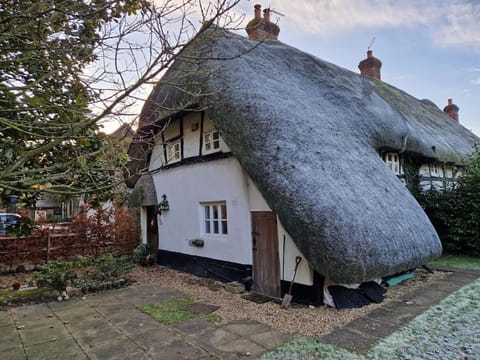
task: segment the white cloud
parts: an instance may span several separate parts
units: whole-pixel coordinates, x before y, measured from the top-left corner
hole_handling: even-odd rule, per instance
[[[480,85],[480,77],[475,79],[470,80],[471,84],[476,85]]]
[[[288,0],[273,0],[269,2],[270,7],[286,15],[281,19],[281,24],[286,22],[298,31],[307,34],[313,34],[319,38],[370,28],[408,28],[416,26],[421,26],[423,30],[427,32],[437,46],[447,47],[458,46],[480,51],[480,2],[476,0],[411,0],[407,1],[389,0],[301,0],[294,1]],[[252,2],[243,2],[239,7],[246,12],[247,21],[253,14],[253,7]]]
[[[459,1],[444,7],[446,22],[437,30],[433,32],[433,38],[436,44],[447,47],[453,46],[470,48],[480,53],[480,3],[476,2],[477,3],[463,1]]]
[[[321,36],[332,30],[339,32],[353,31],[359,28],[382,27],[401,27],[421,24],[426,25],[438,19],[442,13],[435,1],[418,0],[414,1],[357,0],[353,1],[337,0],[301,0],[297,1],[285,0],[277,0],[269,2],[272,8],[286,15],[285,20],[298,26],[300,31],[307,33],[313,33]]]

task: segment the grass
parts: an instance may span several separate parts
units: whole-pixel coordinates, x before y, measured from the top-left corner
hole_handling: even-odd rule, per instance
[[[194,313],[183,309],[185,305],[191,304],[194,302],[192,298],[187,297],[173,299],[162,303],[138,306],[137,309],[149,315],[161,323],[169,325],[174,324],[197,317],[201,318],[213,323],[221,322],[222,318],[218,315],[213,313],[206,315]]]
[[[454,268],[468,270],[480,270],[480,258],[458,255],[452,255],[446,254],[428,264],[435,268]]]
[[[55,296],[50,289],[42,288],[32,288],[34,289],[18,290],[8,289],[4,289],[0,290],[0,305],[3,306],[32,302],[38,302],[50,297]]]

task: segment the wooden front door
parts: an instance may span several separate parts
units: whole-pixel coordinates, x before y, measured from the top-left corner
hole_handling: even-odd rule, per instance
[[[262,294],[274,297],[280,297],[280,270],[276,214],[273,212],[251,212],[252,226],[253,273],[253,291]]]
[[[147,212],[147,243],[150,247],[150,248],[155,257],[159,248],[158,233],[157,210],[157,206],[149,206],[146,208]]]

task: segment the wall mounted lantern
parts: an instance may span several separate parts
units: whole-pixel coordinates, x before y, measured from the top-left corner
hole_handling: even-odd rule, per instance
[[[161,211],[168,211],[169,209],[169,202],[168,202],[166,194],[161,195],[162,199],[158,205],[157,208],[157,213],[160,214],[163,212]]]

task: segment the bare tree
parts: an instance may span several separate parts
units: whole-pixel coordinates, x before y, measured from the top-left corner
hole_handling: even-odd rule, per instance
[[[87,1],[69,0],[36,2],[8,0],[0,5],[0,155],[0,192],[3,197],[14,194],[35,200],[35,195],[41,192],[71,196],[86,194],[101,200],[109,198],[115,190],[128,159],[126,155],[113,146],[113,139],[101,132],[102,124],[127,120],[133,124],[146,94],[178,57],[186,46],[211,24],[235,27],[241,19],[231,16],[231,10],[240,0],[203,1],[199,0],[168,0],[155,2],[127,0],[105,0]]]

